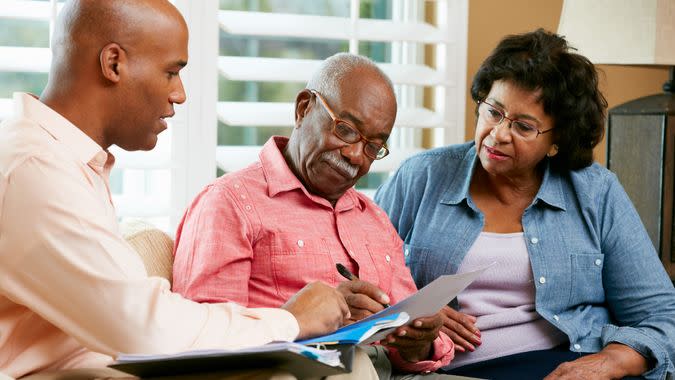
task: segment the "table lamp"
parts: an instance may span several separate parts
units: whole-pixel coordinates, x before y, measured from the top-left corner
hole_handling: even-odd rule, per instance
[[[609,109],[607,131],[607,167],[616,174],[635,206],[663,263],[671,278],[675,280],[675,233],[673,192],[675,187],[675,86],[675,0],[564,0],[558,34],[566,38],[569,44],[595,64],[630,65],[652,65],[670,68],[669,80],[663,85],[663,93],[639,98]]]

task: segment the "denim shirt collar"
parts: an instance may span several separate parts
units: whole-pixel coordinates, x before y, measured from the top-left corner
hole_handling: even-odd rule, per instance
[[[472,204],[469,193],[471,181],[475,168],[478,162],[475,146],[473,142],[471,147],[465,154],[458,166],[454,177],[450,182],[448,187],[440,199],[440,204],[456,205],[466,200],[469,205]],[[547,159],[545,163],[544,177],[539,190],[533,201],[532,205],[536,204],[540,201],[551,207],[566,210],[566,205],[563,190],[563,180],[560,174],[551,169]]]

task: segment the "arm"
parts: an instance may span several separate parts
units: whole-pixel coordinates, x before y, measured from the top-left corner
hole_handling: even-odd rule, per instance
[[[0,216],[0,291],[15,302],[24,305],[77,340],[89,349],[109,355],[120,353],[166,353],[201,348],[233,348],[266,343],[273,340],[293,340],[299,332],[297,322],[289,312],[276,309],[245,309],[234,305],[220,304],[212,305],[193,303],[169,291],[169,282],[160,278],[149,278],[140,259],[116,231],[115,217],[104,215],[103,202],[80,171],[51,157],[29,159],[13,170],[8,179],[3,179],[4,194]]]
[[[582,373],[591,369],[597,372],[597,378],[620,378],[624,376],[642,374],[648,378],[665,378],[667,373],[674,375],[673,363],[675,359],[675,291],[631,202],[614,175],[610,174],[599,192],[602,198],[590,200],[591,204],[600,205],[596,220],[601,238],[601,249],[604,254],[603,285],[606,301],[616,325],[607,325],[603,328],[601,336],[604,349],[599,352],[558,368],[552,375],[558,376]]]
[[[223,183],[209,186],[198,195],[186,212],[178,228],[174,254],[173,279],[173,290],[192,300],[199,302],[235,302],[243,306],[248,306],[248,285],[250,278],[253,255],[252,242],[255,229]]]

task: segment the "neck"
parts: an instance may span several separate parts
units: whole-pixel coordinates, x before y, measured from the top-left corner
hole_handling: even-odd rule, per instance
[[[493,175],[484,170],[480,164],[479,164],[474,175],[473,185],[475,184],[477,188],[483,188],[485,192],[492,194],[498,200],[502,203],[508,204],[525,202],[529,204],[538,192],[543,179],[543,173],[536,169],[529,176],[515,177],[509,177],[501,175]]]
[[[104,149],[108,149],[111,145],[105,137],[105,122],[106,118],[102,113],[104,108],[101,104],[105,104],[97,100],[97,96],[90,91],[83,91],[74,89],[64,90],[56,90],[52,87],[48,86],[39,98],[40,101],[65,118],[93,140]],[[76,94],[86,94],[86,96],[79,96]]]

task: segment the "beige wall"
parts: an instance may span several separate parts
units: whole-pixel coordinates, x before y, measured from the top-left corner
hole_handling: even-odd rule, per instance
[[[502,37],[506,35],[530,31],[540,27],[553,31],[557,30],[563,0],[469,0],[469,12],[467,66],[467,77],[466,140],[473,139],[475,122],[474,105],[471,101],[470,88],[473,77],[481,62],[486,58]],[[661,87],[668,78],[668,68],[635,67],[599,65],[601,71],[600,80],[601,89],[608,101],[610,108],[627,101],[643,96],[662,92]],[[598,162],[605,163],[605,146],[604,141],[596,149],[595,155]]]

